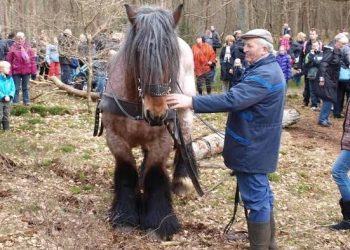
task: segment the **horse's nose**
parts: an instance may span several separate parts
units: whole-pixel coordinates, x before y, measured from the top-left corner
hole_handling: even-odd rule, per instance
[[[164,125],[164,120],[166,119],[167,113],[164,113],[166,114],[160,116],[156,115],[155,115],[151,112],[148,110],[146,111],[146,115],[145,117],[147,122],[152,126],[160,126]]]

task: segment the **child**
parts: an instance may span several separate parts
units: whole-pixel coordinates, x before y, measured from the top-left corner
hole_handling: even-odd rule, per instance
[[[291,66],[291,57],[288,55],[284,46],[280,46],[279,49],[279,51],[276,56],[276,60],[280,66],[282,70],[285,77],[286,83],[286,87],[288,82],[292,75]]]
[[[230,88],[236,85],[237,85],[241,78],[244,72],[244,69],[242,65],[241,59],[237,58],[234,61],[234,63],[233,68],[229,71],[232,75],[232,79],[230,83]]]
[[[58,41],[56,37],[53,38],[53,42],[52,44],[48,44],[46,48],[46,62],[48,63],[49,67],[49,71],[48,73],[49,77],[54,76],[56,76],[58,79],[60,76],[60,70],[61,72],[59,60],[58,45]]]
[[[10,103],[11,101],[14,97],[15,93],[15,87],[14,82],[11,76],[8,76],[10,69],[11,66],[9,62],[5,61],[0,61],[0,122],[1,120],[3,130],[9,130]]]

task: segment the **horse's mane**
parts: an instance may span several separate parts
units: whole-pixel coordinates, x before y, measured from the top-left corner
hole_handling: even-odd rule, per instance
[[[135,82],[139,79],[144,83],[149,84],[157,84],[164,83],[164,79],[171,79],[173,85],[177,81],[179,66],[179,48],[177,36],[174,30],[174,20],[172,12],[158,8],[147,7],[143,7],[138,10],[133,23],[129,29],[123,46],[120,52],[126,66],[126,81],[130,83]]]

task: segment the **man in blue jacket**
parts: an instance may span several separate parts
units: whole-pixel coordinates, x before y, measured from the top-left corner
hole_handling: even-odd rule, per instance
[[[269,31],[262,29],[253,29],[242,36],[245,42],[244,48],[245,58],[249,64],[240,82],[225,93],[219,95],[201,96],[195,96],[191,97],[179,94],[172,94],[167,97],[167,103],[172,109],[185,108],[191,108],[198,113],[229,112],[226,128],[226,133],[223,154],[225,165],[235,171],[242,199],[248,212],[248,232],[251,249],[278,249],[274,238],[275,230],[273,214],[274,197],[269,184],[268,175],[276,170],[279,152],[284,104],[285,90],[285,82],[283,74],[272,53],[273,47],[273,40]]]

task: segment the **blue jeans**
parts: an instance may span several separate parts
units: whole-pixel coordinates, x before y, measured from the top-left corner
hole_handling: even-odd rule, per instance
[[[13,75],[13,79],[15,84],[15,95],[13,101],[13,103],[18,103],[19,101],[19,93],[22,88],[23,96],[23,103],[25,104],[29,104],[30,101],[29,96],[29,86],[30,74],[26,74],[24,75]]]
[[[270,221],[270,213],[273,211],[274,197],[269,184],[268,175],[266,174],[256,174],[242,173],[236,172],[236,176],[242,200],[246,209],[249,211],[248,216],[248,220],[252,222],[257,222],[264,223]]]
[[[343,201],[350,201],[350,179],[348,175],[350,171],[350,151],[346,150],[342,150],[332,167],[332,176],[338,187]]]
[[[327,123],[329,122],[328,117],[329,119],[329,114],[330,114],[333,103],[329,101],[323,101],[323,103],[320,111],[319,122],[322,123]]]
[[[104,91],[107,80],[107,76],[102,74],[100,75],[99,75],[95,78],[97,78],[97,89],[96,87],[97,92],[101,94]]]

